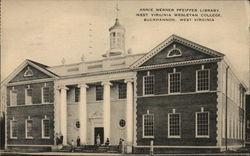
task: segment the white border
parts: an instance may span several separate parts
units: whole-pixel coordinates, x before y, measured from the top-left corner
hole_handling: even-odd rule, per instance
[[[154,114],[149,114],[149,112],[146,113],[148,114],[143,114],[142,117],[142,138],[154,138]],[[146,115],[152,115],[153,117],[153,135],[151,136],[145,136],[144,133],[144,116]]]
[[[25,122],[25,139],[33,139],[33,136],[27,136],[27,131],[28,133],[27,128],[27,124],[28,120],[31,120],[32,122],[32,133],[33,131],[33,120],[31,119],[26,119]]]
[[[201,70],[196,70],[196,92],[205,92],[210,90],[210,69],[199,69]],[[199,71],[203,71],[204,70],[208,70],[208,89],[206,90],[198,90],[198,73]]]
[[[28,99],[27,90],[30,89],[32,90],[32,88],[25,88],[25,105],[32,105],[33,104],[33,100],[31,95],[31,103],[28,103]]]
[[[168,113],[168,138],[181,138],[181,114],[179,113]],[[178,114],[179,116],[179,135],[177,136],[170,136],[170,115],[173,114]]]
[[[12,124],[13,121],[17,121],[16,122],[18,121],[13,118],[14,119],[10,120],[10,139],[17,139],[19,137],[13,137],[12,134],[13,129]],[[6,118],[7,118],[7,117],[6,116]],[[17,126],[18,128],[18,125]],[[18,130],[17,131],[18,133]],[[7,143],[7,142],[6,141],[6,143]]]
[[[50,119],[45,116],[45,118],[43,118],[41,123],[42,125],[41,126],[42,130],[41,128],[42,134],[42,139],[50,139],[50,135],[49,137],[45,137],[44,134],[44,120],[49,120],[49,133],[50,131]]]
[[[208,111],[202,111],[200,112],[195,112],[195,138],[209,138],[210,136],[209,137],[210,133],[210,115]],[[198,132],[197,129],[198,131],[197,127],[198,129],[197,124],[197,114],[200,113],[208,113],[208,135],[197,135]]]
[[[49,102],[44,102],[44,95],[43,95],[43,90],[44,88],[50,88],[48,86],[41,87],[41,102],[42,104],[49,104],[50,103],[50,97],[49,97]],[[50,94],[50,91],[49,91],[49,94]],[[49,89],[49,90],[51,90]]]
[[[181,72],[175,72],[171,73],[168,73],[168,94],[176,94],[181,93]],[[170,93],[170,75],[172,75],[173,74],[180,74],[180,91],[178,92],[174,92]]]
[[[141,95],[145,96],[149,96],[154,95],[154,94],[155,92],[155,75],[147,75],[143,76],[143,94]],[[145,77],[148,77],[151,76],[153,77],[153,83],[154,87],[153,85],[153,91],[154,93],[152,94],[145,94]]]

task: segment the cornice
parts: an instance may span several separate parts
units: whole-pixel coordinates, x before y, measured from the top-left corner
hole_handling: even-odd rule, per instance
[[[221,57],[225,55],[216,51],[203,46],[193,42],[185,39],[181,37],[174,35],[172,35],[164,41],[154,48],[149,52],[145,55],[143,56],[135,62],[129,67],[133,68],[137,68],[151,58],[168,46],[175,41],[176,42],[184,45],[199,51],[209,55],[211,55],[215,57]]]
[[[53,81],[56,79],[54,78],[48,78],[44,79],[37,79],[33,80],[23,81],[15,82],[6,84],[6,86],[11,86],[22,85],[27,84],[40,83]]]
[[[202,59],[189,61],[175,62],[173,63],[161,64],[146,66],[139,67],[132,69],[135,71],[139,71],[153,69],[167,68],[170,67],[182,66],[191,65],[205,63],[217,62],[222,60],[224,58],[220,57],[218,57],[216,58]]]

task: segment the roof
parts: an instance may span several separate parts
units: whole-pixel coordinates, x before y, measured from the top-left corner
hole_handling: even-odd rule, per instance
[[[117,17],[115,23],[110,29],[109,27],[109,31],[111,31],[113,29],[124,29],[125,31],[125,29],[120,23],[118,18]]]
[[[157,46],[143,56],[131,65],[131,68],[136,68],[140,66],[148,60],[160,52],[165,48],[171,44],[171,43],[176,42],[180,43],[184,45],[197,50],[203,53],[214,56],[215,57],[222,57],[225,55],[221,53],[206,47],[191,41],[178,36],[174,34],[172,35],[162,42]]]

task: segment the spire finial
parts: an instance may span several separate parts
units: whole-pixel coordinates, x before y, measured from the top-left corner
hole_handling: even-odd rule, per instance
[[[116,19],[118,19],[118,14],[120,9],[119,8],[118,4],[118,0],[116,0],[116,8],[115,6],[116,12]]]

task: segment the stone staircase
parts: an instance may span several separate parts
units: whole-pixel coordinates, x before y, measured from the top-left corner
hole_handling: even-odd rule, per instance
[[[83,146],[76,147],[74,148],[74,152],[85,153],[119,153],[119,150],[117,145],[103,146],[87,145]],[[64,146],[58,151],[61,152],[72,152],[72,147],[68,145],[69,146]]]

